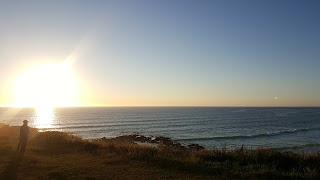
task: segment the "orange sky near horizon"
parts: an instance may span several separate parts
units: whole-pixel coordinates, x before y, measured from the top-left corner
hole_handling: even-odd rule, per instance
[[[288,96],[285,97],[277,96],[259,97],[259,94],[255,95],[243,93],[242,96],[237,95],[233,95],[228,92],[222,93],[214,93],[214,90],[208,97],[208,92],[184,91],[168,88],[161,91],[152,88],[140,93],[138,89],[135,91],[126,91],[123,89],[112,88],[112,84],[107,88],[95,88],[104,85],[97,82],[83,81],[88,79],[81,77],[73,72],[70,67],[61,71],[60,66],[63,64],[53,64],[37,65],[21,73],[10,81],[6,89],[5,87],[6,92],[1,94],[1,106],[28,107],[51,107],[96,106],[263,106],[318,106],[318,100],[311,101],[306,98],[296,98]]]

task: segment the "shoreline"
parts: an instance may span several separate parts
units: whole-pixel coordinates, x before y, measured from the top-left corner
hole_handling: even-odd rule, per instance
[[[320,157],[319,153],[311,154],[296,154],[292,152],[280,152],[273,149],[258,148],[254,150],[249,150],[242,146],[236,149],[214,149],[210,150],[193,148],[182,146],[168,138],[164,137],[144,136],[138,134],[118,137],[108,139],[104,138],[89,140],[68,133],[55,131],[39,132],[32,128],[25,155],[23,155],[15,150],[18,142],[19,127],[2,126],[0,129],[0,151],[2,156],[0,156],[0,179],[91,179],[95,180],[106,179],[208,179],[304,179],[320,179]],[[156,146],[149,146],[149,141],[158,145]],[[148,144],[139,144],[139,142]]]
[[[112,138],[108,138],[104,137],[95,140],[107,142],[126,143],[131,143],[143,145],[148,145],[153,147],[157,147],[159,146],[176,148],[184,150],[197,150],[197,151],[206,149],[204,147],[198,144],[190,143],[192,144],[184,144],[177,141],[170,139],[172,138],[161,136],[148,136],[137,134],[134,134],[130,135],[125,135],[119,136]]]
[[[113,142],[120,143],[131,143],[141,145],[145,145],[153,147],[163,146],[168,147],[172,147],[181,149],[186,150],[205,150],[222,149],[235,150],[241,148],[245,148],[250,151],[254,150],[258,148],[271,149],[283,153],[287,152],[299,154],[315,154],[320,152],[320,148],[313,148],[316,147],[320,147],[320,144],[308,145],[302,146],[304,145],[299,145],[287,147],[282,147],[274,148],[276,147],[253,146],[248,146],[244,144],[243,145],[228,147],[224,146],[208,148],[205,145],[197,143],[191,143],[181,142],[181,140],[177,140],[170,137],[150,135],[144,135],[137,133],[128,134],[111,137],[105,138],[107,137],[97,138],[84,138],[75,134],[75,133],[63,131],[54,131],[46,130],[44,131],[40,129],[36,128],[28,127],[31,131],[32,136],[37,133],[46,132],[60,132],[70,134],[78,137],[84,140],[97,141]],[[12,128],[16,129],[21,126],[11,126],[4,123],[0,123],[0,130],[2,127],[7,128]],[[5,129],[2,129],[2,133],[3,132],[9,131]],[[12,135],[17,135],[17,133],[11,132]],[[1,131],[0,134],[1,137]]]

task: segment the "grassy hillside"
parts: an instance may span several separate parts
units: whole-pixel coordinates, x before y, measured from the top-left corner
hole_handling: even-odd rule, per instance
[[[95,179],[258,179],[278,179],[282,178],[303,179],[320,179],[320,154],[305,155],[290,153],[281,153],[271,149],[259,149],[252,151],[241,148],[234,150],[219,149],[194,151],[171,147],[162,146],[156,147],[138,145],[128,142],[122,143],[110,141],[84,140],[80,138],[66,133],[58,132],[46,132],[36,133],[36,130],[32,130],[31,136],[24,156],[19,155],[15,150],[18,140],[18,127],[13,127],[3,126],[0,130],[0,179]]]

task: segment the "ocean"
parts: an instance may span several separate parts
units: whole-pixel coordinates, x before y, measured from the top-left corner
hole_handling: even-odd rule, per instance
[[[320,150],[320,107],[287,107],[289,108],[279,107],[72,107],[49,109],[17,108],[0,107],[0,122],[14,126],[22,125],[22,121],[25,119],[29,120],[29,126],[37,128],[41,131],[58,131],[69,132],[87,139],[107,137],[107,138],[136,133],[143,135],[162,136],[166,136],[182,143],[195,143],[203,146],[208,149],[225,147],[228,148],[235,148],[243,145],[250,150],[259,147],[279,149],[281,151],[315,151]]]

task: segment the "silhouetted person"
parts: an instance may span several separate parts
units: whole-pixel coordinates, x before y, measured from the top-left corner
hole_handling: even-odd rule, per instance
[[[28,122],[29,121],[25,120],[24,119],[23,124],[20,128],[19,144],[18,145],[17,149],[18,151],[20,147],[21,149],[21,153],[23,153],[24,154],[27,143],[28,135],[29,133]]]

